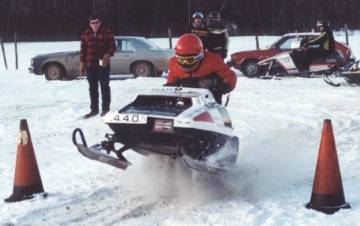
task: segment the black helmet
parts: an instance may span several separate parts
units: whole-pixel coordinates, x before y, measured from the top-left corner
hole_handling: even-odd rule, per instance
[[[221,19],[220,13],[216,11],[213,11],[209,13],[208,17],[210,21],[217,21]]]
[[[200,12],[196,12],[192,15],[192,19],[198,18],[203,19],[204,17],[202,13]]]
[[[325,20],[318,20],[316,24],[316,27],[321,27],[321,26],[325,28],[328,28],[329,26],[329,22]]]

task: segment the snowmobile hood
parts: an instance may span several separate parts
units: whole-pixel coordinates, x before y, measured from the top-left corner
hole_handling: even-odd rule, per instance
[[[141,94],[142,95],[149,95],[154,96],[152,95],[161,96],[168,96],[183,97],[194,98],[194,97],[207,99],[209,103],[210,102],[215,101],[212,94],[211,93],[208,89],[196,88],[173,87],[172,87],[163,87],[159,88],[154,88],[147,91]]]
[[[137,96],[133,102],[116,112],[109,112],[104,118],[104,122],[111,127],[115,125],[122,126],[126,125],[141,126],[145,126],[154,119],[161,119],[168,120],[169,126],[180,128],[190,128],[215,132],[221,134],[233,135],[233,131],[231,127],[231,121],[224,107],[218,104],[213,97],[211,93],[207,89],[191,88],[162,87],[157,89],[152,89]]]

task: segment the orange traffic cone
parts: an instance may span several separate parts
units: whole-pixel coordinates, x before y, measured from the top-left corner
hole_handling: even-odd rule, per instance
[[[14,202],[32,198],[34,194],[39,193],[43,193],[44,191],[37,164],[32,143],[30,134],[26,120],[22,119],[20,122],[20,129],[18,137],[18,141],[16,163],[13,193],[9,198],[5,199],[6,202]]]
[[[318,157],[311,198],[310,202],[305,207],[310,208],[329,214],[335,213],[337,211],[342,208],[350,208],[349,204],[345,202],[344,194],[341,177],[337,155],[335,143],[331,121],[327,118],[324,122]]]

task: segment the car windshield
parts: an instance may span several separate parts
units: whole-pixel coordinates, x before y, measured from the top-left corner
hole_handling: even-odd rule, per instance
[[[300,42],[302,38],[300,37],[291,37],[283,41],[279,44],[279,48],[282,49],[291,49],[300,48]]]

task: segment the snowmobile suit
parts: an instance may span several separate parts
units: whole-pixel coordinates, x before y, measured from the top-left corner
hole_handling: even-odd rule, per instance
[[[205,51],[203,59],[199,62],[199,66],[194,70],[190,72],[186,72],[182,70],[181,66],[179,65],[175,56],[169,60],[169,71],[166,85],[171,86],[178,86],[182,85],[186,87],[199,88],[197,87],[208,88],[202,85],[212,81],[205,81],[209,76],[216,75],[216,77],[220,79],[220,83],[217,91],[211,90],[217,102],[221,104],[221,99],[222,95],[231,91],[235,88],[237,80],[236,75],[223,61],[219,55],[209,52]],[[193,86],[182,83],[182,79],[184,81],[190,78],[200,79],[199,84]],[[202,82],[201,79],[205,79]]]
[[[334,50],[335,52],[335,42],[332,31],[328,28],[324,28],[324,31],[317,37],[313,39],[308,41],[307,44],[310,46],[319,45],[319,47],[317,48],[309,48],[305,53],[304,59],[303,62],[304,69],[308,69],[310,64],[312,60],[321,57],[326,57],[330,55]]]
[[[221,21],[210,21],[208,25],[209,34],[208,37],[208,51],[219,54],[224,60],[227,56],[228,46],[229,42],[228,31],[224,25]]]
[[[192,25],[190,27],[189,32],[194,34],[198,36],[201,40],[203,45],[204,50],[206,50],[208,47],[208,38],[209,32],[206,26],[203,24],[202,23],[200,27],[198,27],[194,24],[196,23],[192,23]]]

